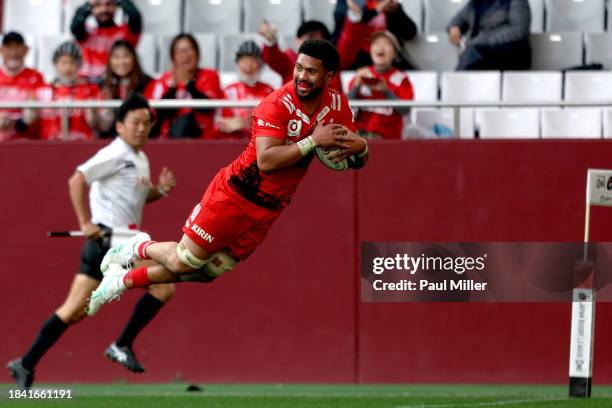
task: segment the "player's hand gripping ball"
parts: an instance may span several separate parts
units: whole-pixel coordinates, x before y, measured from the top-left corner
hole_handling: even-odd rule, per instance
[[[328,158],[329,156],[334,154],[340,149],[336,147],[316,147],[316,154],[321,163],[330,169],[337,171],[345,171],[349,169],[355,160],[355,156],[350,156],[344,159],[339,162],[334,162]]]

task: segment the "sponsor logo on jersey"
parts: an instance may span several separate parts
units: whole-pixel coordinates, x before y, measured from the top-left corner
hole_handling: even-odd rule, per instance
[[[310,124],[310,120],[308,116],[305,114],[299,109],[297,109],[296,114],[301,120],[307,124]]]
[[[292,119],[293,120],[289,120],[287,128],[287,136],[290,137],[297,137],[300,135],[302,128],[302,123],[300,120]]]
[[[265,127],[277,129],[281,129],[279,127],[272,124],[262,119],[258,119],[257,124],[260,127]]]
[[[214,241],[214,237],[208,233],[198,225],[194,223],[191,227],[191,230],[194,232],[205,241],[209,243],[211,243]]]
[[[319,122],[332,110],[327,106],[326,105],[317,116],[316,119],[317,122]]]

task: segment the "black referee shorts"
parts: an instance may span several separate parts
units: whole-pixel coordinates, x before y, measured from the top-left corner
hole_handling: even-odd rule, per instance
[[[110,248],[110,236],[108,235],[103,238],[96,240],[86,239],[81,251],[81,260],[79,273],[84,274],[100,281],[104,278],[100,269],[100,265],[105,255]],[[104,230],[106,228],[101,226]]]

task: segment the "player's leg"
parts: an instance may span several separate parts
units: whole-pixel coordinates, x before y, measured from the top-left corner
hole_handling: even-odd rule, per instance
[[[19,387],[23,389],[30,387],[33,381],[35,368],[39,361],[44,355],[57,341],[71,324],[79,322],[86,315],[84,313],[88,298],[93,290],[98,286],[99,281],[89,276],[82,274],[77,274],[74,279],[67,297],[61,306],[44,322],[39,331],[37,336],[26,353],[19,359],[11,361],[8,366]]]

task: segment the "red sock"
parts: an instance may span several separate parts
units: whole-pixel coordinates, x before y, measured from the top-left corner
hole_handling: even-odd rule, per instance
[[[146,241],[141,243],[138,247],[138,254],[139,258],[144,260],[151,259],[146,253],[146,250],[148,246],[156,242],[154,241]]]
[[[125,275],[123,280],[125,284],[127,280],[131,280],[133,283],[132,287],[134,288],[145,287],[149,286],[151,283],[149,279],[147,271],[147,267],[141,267],[131,270]]]

